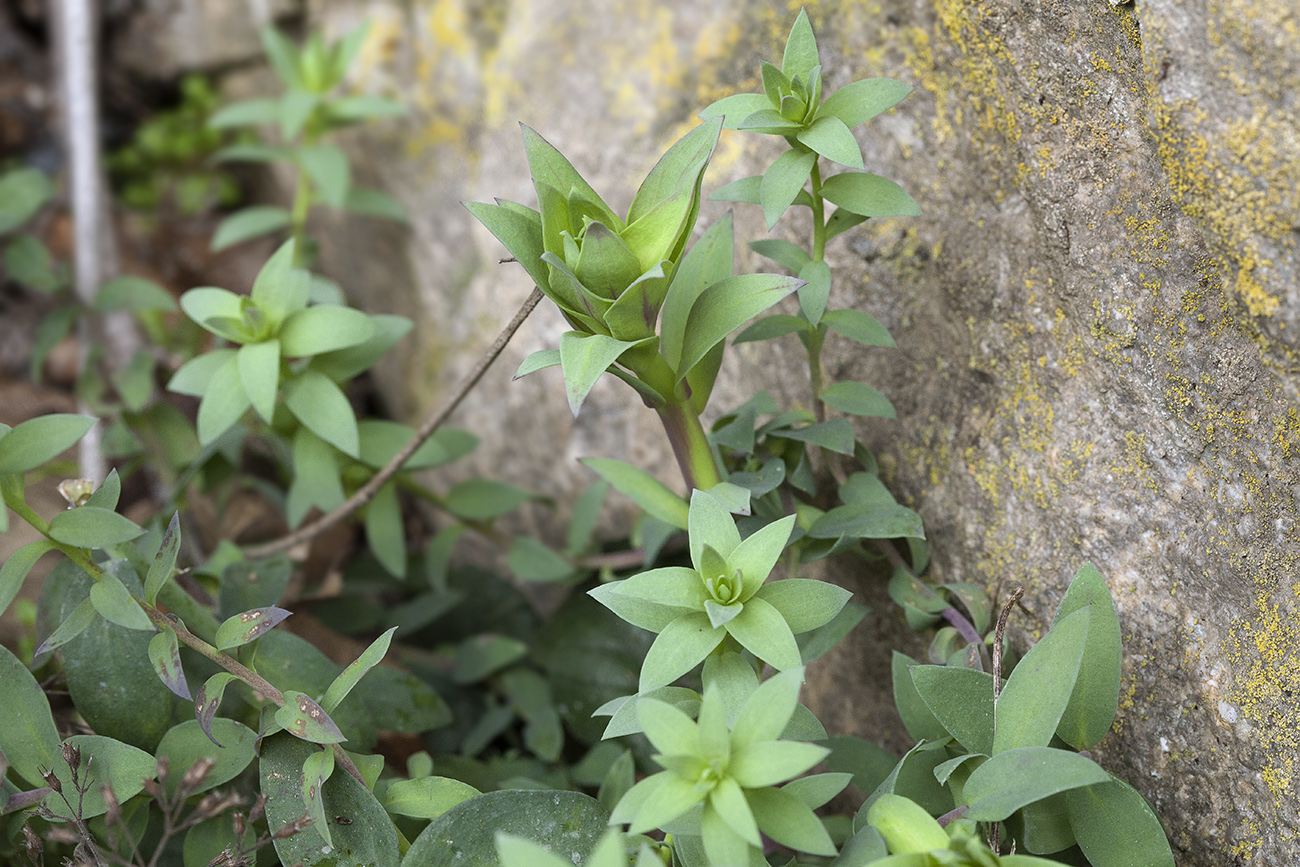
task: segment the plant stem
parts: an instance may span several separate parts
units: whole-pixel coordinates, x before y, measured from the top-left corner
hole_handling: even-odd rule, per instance
[[[340,506],[313,522],[278,540],[246,549],[244,554],[251,559],[265,558],[289,549],[312,538],[345,518],[366,504],[384,483],[394,475],[419,447],[447,418],[476,384],[543,296],[540,289],[534,288],[517,313],[458,386],[446,403],[426,419],[411,439],[387,464]]]
[[[5,478],[0,494],[0,509],[6,505],[19,516],[39,532],[48,537],[49,524],[26,503],[24,492],[24,479],[22,474],[15,474]]]
[[[667,403],[657,410],[672,447],[684,479],[689,489],[707,490],[722,481],[721,471],[696,412],[688,401]]]
[[[294,253],[292,267],[300,268],[305,266],[305,253],[306,225],[311,203],[311,191],[309,181],[304,170],[299,166],[296,170],[296,185],[290,225],[291,239],[294,243]]]
[[[813,261],[818,262],[823,261],[827,238],[826,223],[824,215],[825,201],[821,192],[822,183],[819,165],[820,160],[816,160],[811,170],[811,188],[813,223]]]

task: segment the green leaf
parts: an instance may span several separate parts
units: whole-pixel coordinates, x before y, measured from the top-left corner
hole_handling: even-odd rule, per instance
[[[167,312],[175,312],[178,308],[176,301],[171,294],[153,281],[133,276],[122,276],[109,281],[102,286],[96,294],[93,305],[100,312],[157,310]]]
[[[477,789],[459,780],[437,776],[428,776],[416,779],[394,781],[385,791],[383,805],[389,813],[423,819],[434,819],[455,806],[481,794]]]
[[[64,267],[54,259],[47,248],[34,237],[25,234],[17,237],[5,249],[4,264],[10,278],[27,288],[44,293],[55,292],[67,285],[68,279]]]
[[[873,78],[854,82],[841,88],[826,98],[818,112],[818,117],[835,116],[850,129],[897,104],[913,90],[912,86],[899,81],[883,78]]]
[[[347,122],[352,122],[379,117],[392,117],[405,116],[408,112],[404,104],[396,100],[371,96],[355,96],[331,100],[328,105],[331,118]]]
[[[359,455],[359,439],[356,418],[350,404],[338,385],[317,370],[309,368],[298,376],[288,381],[285,386],[285,403],[292,413],[317,436],[354,458]]]
[[[897,762],[897,758],[882,747],[870,741],[847,735],[835,735],[826,740],[824,744],[831,752],[825,759],[825,765],[829,770],[840,773],[817,775],[835,780],[842,776],[850,778],[844,782],[849,782],[861,791],[869,793],[874,791],[889,774]],[[796,780],[785,787],[787,791],[802,781]],[[808,804],[815,808],[822,804]],[[823,785],[828,785],[833,781],[828,781]]]
[[[512,539],[507,557],[507,564],[513,573],[522,580],[533,582],[552,582],[561,581],[573,575],[575,571],[573,564],[563,556],[532,536],[517,536]]]
[[[796,633],[796,641],[799,647],[802,661],[806,664],[822,657],[836,646],[860,624],[870,610],[867,606],[849,602],[844,605],[836,615],[823,625],[801,634]],[[768,594],[763,593],[763,599],[770,601]]]
[[[629,208],[627,221],[630,226],[663,202],[682,194],[694,195],[700,177],[717,142],[722,125],[720,120],[707,119],[703,123],[690,130],[669,148],[652,169],[640,186]]]
[[[813,444],[843,454],[852,455],[854,451],[854,435],[851,422],[847,419],[833,419],[828,421],[804,426],[799,428],[785,428],[773,432],[774,436]]]
[[[653,643],[647,653],[640,672],[638,692],[643,693],[661,686],[668,685],[700,663],[727,636],[726,628],[713,628],[707,616],[702,613],[691,613],[677,618],[665,626]]]
[[[806,83],[813,68],[819,65],[818,49],[812,28],[805,10],[801,9],[799,14],[791,29],[786,42],[781,69],[784,76],[792,80],[797,76]]]
[[[293,465],[294,477],[289,489],[286,508],[290,527],[297,527],[313,506],[326,512],[342,504],[345,498],[334,449],[305,427],[301,427],[295,435],[293,445]]]
[[[813,261],[803,248],[792,242],[781,239],[762,239],[749,242],[748,246],[755,252],[772,260],[796,274]]]
[[[522,362],[512,379],[517,380],[539,370],[562,364],[559,350],[539,350],[532,353]]]
[[[660,331],[660,351],[672,369],[677,370],[688,325],[690,313],[701,294],[710,286],[731,276],[734,244],[733,217],[729,213],[709,227],[685,255],[674,276],[662,305]]]
[[[311,827],[306,833],[311,834],[313,830],[325,843],[327,849],[332,849],[333,843],[328,820],[325,813],[323,799],[323,788],[334,770],[334,754],[329,748],[313,752],[305,758],[302,768],[301,792],[306,809],[306,814],[311,820]]]
[[[1000,821],[1027,805],[1063,791],[1109,781],[1111,776],[1093,762],[1079,754],[1043,746],[1033,746],[1013,749],[998,753],[973,771],[963,787],[963,794],[970,806],[964,817],[980,821]]]
[[[500,204],[466,203],[465,207],[501,242],[537,285],[554,300],[554,294],[550,291],[548,269],[540,258],[545,251],[540,220],[531,218]]]
[[[161,587],[171,576],[174,570],[181,540],[181,534],[179,522],[179,512],[175,512],[170,521],[162,540],[158,551],[149,566],[144,588],[146,601],[153,604]]]
[[[49,180],[43,171],[33,168],[24,168],[6,172],[0,179],[0,234],[6,233],[22,225],[35,214],[40,207],[52,197],[53,193]]]
[[[311,366],[336,382],[344,382],[367,370],[386,353],[412,328],[414,323],[405,317],[388,315],[374,315],[369,318],[375,327],[375,334],[362,344],[316,356],[312,359]]]
[[[41,772],[54,767],[62,761],[59,752],[60,741],[47,697],[26,666],[5,647],[0,644],[0,693],[4,698],[5,724],[0,726],[0,749],[8,763],[9,767],[35,788],[46,785]]]
[[[359,657],[350,664],[333,681],[321,702],[321,706],[327,713],[331,713],[368,671],[381,661],[387,652],[393,635],[398,627],[392,627],[375,639]]]
[[[822,539],[832,539],[841,537],[877,539],[904,538],[925,538],[920,516],[914,511],[902,506],[862,506],[854,504],[834,508],[817,518],[807,532],[810,537]]]
[[[88,416],[65,414],[50,414],[24,421],[0,436],[0,475],[18,474],[35,468],[56,457],[81,439],[95,423],[96,419]]]
[[[760,189],[763,175],[755,175],[736,180],[718,189],[710,197],[709,201],[727,201],[754,204],[760,204]]]
[[[291,216],[288,210],[278,206],[261,205],[244,208],[223,219],[215,231],[211,245],[213,251],[219,251],[243,242],[289,227],[291,223]]]
[[[886,841],[890,852],[897,854],[922,853],[936,849],[947,850],[949,839],[943,828],[929,814],[925,809],[913,801],[891,793],[880,796],[870,807],[867,813],[867,822],[879,831]]]
[[[853,169],[862,170],[864,166],[860,147],[849,128],[842,120],[832,114],[820,116],[813,124],[798,133],[797,140],[818,154]]]
[[[826,221],[826,240],[828,241],[842,233],[863,223],[868,217],[837,207]]]
[[[679,376],[684,376],[715,346],[748,320],[763,312],[798,289],[803,282],[797,279],[768,274],[750,274],[725,279],[711,285],[702,292],[691,309],[684,332],[681,357],[674,369]]]
[[[193,701],[184,673],[180,658],[178,641],[175,631],[170,627],[166,627],[149,641],[148,656],[161,682],[174,694],[188,701]]]
[[[851,591],[826,582],[809,579],[790,578],[770,581],[757,592],[756,596],[776,608],[795,635],[819,628],[832,620],[852,597]],[[730,565],[736,568],[736,561],[734,557],[729,560]]]
[[[10,554],[0,569],[0,614],[6,611],[21,588],[26,577],[34,565],[44,554],[56,549],[55,543],[44,538],[27,544]],[[0,501],[0,511],[5,508]]]
[[[222,108],[213,114],[207,121],[208,128],[219,129],[241,126],[259,125],[276,123],[279,113],[279,102],[273,99],[250,99],[233,103]]]
[[[895,346],[894,341],[885,328],[871,315],[855,309],[828,310],[823,316],[822,321],[832,330],[847,338],[863,345],[880,346]]]
[[[1063,618],[1019,661],[1003,688],[997,702],[995,717],[994,753],[1024,747],[1047,746],[1055,732],[1075,685],[1087,639],[1090,608],[1084,607]]]
[[[453,487],[447,496],[444,505],[451,513],[468,520],[490,520],[513,510],[533,498],[530,493],[518,487],[502,482],[482,478],[468,480]]]
[[[283,864],[302,864],[306,867],[346,864],[372,864],[378,867],[390,867],[399,863],[398,833],[387,813],[372,793],[349,774],[334,773],[322,788],[322,813],[332,824],[330,831],[333,847],[325,848],[320,834],[309,828],[287,837],[273,839],[276,853]],[[303,766],[309,756],[318,750],[311,745],[283,734],[278,734],[264,740],[261,750],[258,775],[262,793],[267,796],[266,813],[269,828],[273,834],[304,815],[304,801],[301,783]]]
[[[231,352],[224,362],[213,374],[201,401],[197,421],[197,426],[200,443],[205,446],[212,443],[239,421],[252,404],[243,386],[236,352]]]
[[[89,788],[80,800],[78,812],[84,820],[104,814],[109,809],[101,790],[105,786],[111,789],[118,803],[123,804],[142,791],[145,783],[156,776],[156,760],[152,755],[140,749],[109,737],[97,735],[74,735],[64,742],[80,750],[83,781],[90,780]],[[49,766],[60,780],[65,793],[74,798],[75,789],[70,769],[61,756]],[[45,805],[57,812],[66,811],[67,807],[58,795],[52,794],[46,797]]]
[[[891,666],[892,683],[895,705],[910,737],[915,741],[933,741],[947,737],[948,733],[944,726],[935,716],[921,696],[913,681],[911,671],[918,663],[907,655],[894,651],[892,655]],[[991,750],[991,733],[988,739]]]
[[[570,864],[591,863],[588,859],[607,829],[609,814],[591,797],[577,792],[516,790],[489,792],[459,804],[432,821],[414,841],[402,861],[403,867],[459,867],[471,865],[498,865],[494,836],[483,829],[491,829],[497,834],[510,834],[538,843]]]
[[[107,548],[138,537],[144,533],[143,529],[125,517],[110,510],[91,506],[84,506],[59,512],[50,522],[50,537],[58,542],[80,548]]]
[[[248,610],[229,617],[218,627],[215,637],[215,643],[218,650],[225,650],[244,645],[256,640],[293,613],[290,611],[273,606],[268,606]]]
[[[823,390],[820,396],[825,403],[835,409],[853,415],[869,417],[896,418],[896,412],[891,402],[877,390],[863,383],[849,381],[834,383]]]
[[[275,722],[291,735],[310,742],[320,744],[338,743],[346,740],[336,724],[317,702],[304,693],[287,689],[284,693],[285,704],[275,712]]]
[[[1081,608],[1088,607],[1090,611],[1086,641],[1077,679],[1056,732],[1064,741],[1077,749],[1090,749],[1103,739],[1110,730],[1118,708],[1121,644],[1120,627],[1113,599],[1104,579],[1092,564],[1085,564],[1072,581],[1054,616],[1053,626]]]
[[[762,177],[759,188],[759,199],[765,215],[767,230],[772,229],[803,188],[817,159],[815,151],[793,148],[779,155]],[[830,184],[829,180],[823,190]]]
[[[90,589],[90,598],[96,610],[107,620],[129,629],[144,631],[153,631],[154,627],[148,617],[132,597],[130,592],[118,577],[111,570],[106,570]]]
[[[321,195],[323,201],[333,207],[340,208],[344,207],[351,181],[350,168],[348,161],[341,149],[334,145],[325,144],[303,147],[298,150],[298,163],[315,184]]]
[[[825,199],[851,212],[869,217],[920,216],[921,211],[913,199],[895,182],[874,174],[859,172],[845,172],[827,179],[822,186],[822,193]]]
[[[521,125],[531,175],[535,182],[547,185],[563,193],[575,189],[580,196],[588,201],[605,218],[601,221],[619,233],[624,227],[624,223],[603,201],[596,192],[561,153],[535,131],[525,125]]]
[[[265,51],[275,73],[285,88],[301,87],[302,79],[299,70],[299,53],[297,48],[278,30],[270,25],[259,30],[259,36]]]
[[[1112,776],[1108,782],[1073,789],[1067,793],[1070,826],[1079,845],[1089,862],[1096,867],[1173,867],[1175,861],[1160,820],[1140,793],[1119,778]]]
[[[220,149],[213,154],[211,158],[214,163],[245,161],[268,163],[280,161],[292,161],[292,149],[286,146],[249,142],[248,143],[231,145]]]
[[[506,636],[487,634],[472,636],[458,647],[456,658],[456,667],[452,675],[453,680],[460,684],[476,683],[518,661],[526,655],[528,648],[525,643]]]
[[[215,714],[220,705],[226,686],[236,678],[233,674],[224,671],[211,675],[199,689],[194,699],[195,705],[196,721],[207,738],[219,748],[223,747],[212,734]]]
[[[912,667],[910,671],[912,683],[926,705],[945,730],[969,751],[984,755],[992,755],[994,748],[994,711],[992,675],[964,668],[925,665]]]
[[[210,386],[212,381],[229,361],[235,358],[237,349],[222,349],[200,355],[183,364],[172,377],[167,386],[170,391],[200,397],[204,396]]]
[[[749,93],[742,93],[729,96],[714,102],[698,114],[701,119],[723,118],[723,129],[738,129],[740,122],[755,112],[772,109],[772,103],[765,94]]]
[[[280,98],[280,130],[282,138],[286,141],[296,138],[322,101],[318,94],[301,90],[291,89]]]
[[[734,344],[772,339],[792,333],[810,333],[814,327],[806,320],[798,317],[782,314],[774,314],[759,319],[739,333],[733,340]]]
[[[315,355],[357,346],[369,340],[375,335],[376,329],[371,317],[361,311],[346,307],[328,306],[314,306],[291,314],[285,321],[279,334],[284,356],[292,358]]]
[[[270,423],[275,409],[280,370],[280,341],[271,339],[262,342],[245,344],[237,352],[237,362],[243,389],[253,407],[265,422]]]
[[[348,211],[371,217],[382,218],[405,223],[408,218],[405,207],[395,198],[387,192],[377,189],[352,185],[348,189],[343,208]]]
[[[798,273],[799,278],[806,283],[798,289],[798,293],[801,309],[804,315],[814,327],[818,324],[825,310],[831,287],[831,272],[828,264],[822,261],[808,263]]]
[[[675,527],[686,530],[688,523],[688,504],[683,498],[643,470],[618,460],[601,458],[587,458],[582,461],[615,489],[631,499],[648,514]]]
[[[251,293],[251,299],[258,309],[264,313],[271,328],[278,329],[289,316],[304,309],[310,300],[312,279],[309,271],[294,266],[298,241],[290,239],[282,243],[262,267],[255,278]]]
[[[35,333],[31,350],[30,369],[32,379],[37,383],[41,382],[46,359],[57,344],[70,334],[79,314],[78,309],[73,307],[61,307],[53,310],[40,320]],[[0,516],[0,532],[4,531],[4,518]]]
[[[252,762],[255,757],[256,732],[232,719],[216,718],[212,726],[215,735],[219,737],[224,746],[219,748],[208,738],[197,720],[189,720],[172,727],[164,736],[155,753],[160,758],[167,756],[171,770],[163,783],[169,795],[174,794],[186,770],[202,759],[213,760],[210,770],[192,790],[190,794],[198,794],[223,785],[239,776]]]
[[[756,656],[781,671],[801,666],[802,659],[790,628],[775,608],[760,598],[754,597],[747,601],[741,614],[724,626],[725,631]]]
[[[109,374],[126,410],[133,412],[141,412],[148,404],[153,391],[156,362],[152,354],[145,350],[138,350],[133,356],[127,367]]]
[[[622,341],[603,334],[583,334],[573,331],[567,331],[561,336],[560,355],[565,378],[566,391],[571,412],[576,416],[583,402],[598,378],[623,353],[637,343],[628,341]]]
[[[365,524],[367,543],[378,561],[394,577],[405,578],[407,562],[407,546],[396,482],[390,481],[380,487],[366,507]]]

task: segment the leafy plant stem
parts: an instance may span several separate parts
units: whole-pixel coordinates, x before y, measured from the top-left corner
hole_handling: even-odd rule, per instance
[[[822,360],[822,353],[826,332],[824,326],[819,326],[815,331],[807,334],[804,341],[808,357],[810,382],[813,398],[814,412],[817,422],[824,422],[826,418],[826,407],[821,398],[821,393],[824,388],[824,370]]]
[[[698,416],[688,401],[669,402],[657,410],[675,455],[684,479],[689,489],[707,490],[722,481],[722,475]]]
[[[535,287],[518,311],[461,382],[446,403],[429,416],[403,448],[379,471],[340,506],[313,522],[278,540],[246,549],[244,554],[251,559],[264,558],[288,550],[301,543],[307,541],[347,517],[371,500],[381,486],[389,480],[415,452],[440,426],[478,382],[543,296],[541,290]]]
[[[814,262],[819,262],[824,260],[825,249],[827,238],[824,201],[821,191],[822,182],[820,171],[820,159],[813,163],[811,171],[811,189],[813,224],[813,247],[812,258]]]
[[[49,524],[26,503],[24,493],[22,476],[17,474],[6,477],[0,485],[0,501],[44,535],[48,537]]]

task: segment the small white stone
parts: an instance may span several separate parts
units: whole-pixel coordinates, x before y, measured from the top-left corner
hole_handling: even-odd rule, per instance
[[[1223,700],[1218,701],[1218,711],[1221,717],[1228,723],[1233,724],[1237,722],[1239,718],[1239,712],[1234,706]]]

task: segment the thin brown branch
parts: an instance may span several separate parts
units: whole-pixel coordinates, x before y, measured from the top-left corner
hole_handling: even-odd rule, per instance
[[[1023,588],[1016,587],[1000,611],[995,631],[995,639],[992,654],[993,693],[995,704],[1000,696],[1002,685],[1002,660],[1005,631],[1011,611],[1017,604],[1023,595]],[[1000,853],[1001,833],[1001,822],[994,822],[990,830],[990,845],[995,854]]]
[[[534,288],[517,313],[457,387],[448,401],[427,418],[408,443],[373,477],[340,506],[309,524],[280,539],[246,549],[244,554],[251,559],[265,558],[290,549],[311,539],[364,506],[375,494],[440,426],[474,387],[514,334],[542,298],[541,289]]]

